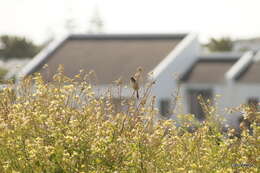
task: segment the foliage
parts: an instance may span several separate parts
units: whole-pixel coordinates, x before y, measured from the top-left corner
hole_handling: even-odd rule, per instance
[[[208,120],[203,123],[199,123],[191,134],[189,130],[195,120],[192,115],[180,115],[183,119],[183,125],[177,128],[174,121],[168,120],[156,120],[158,110],[154,107],[155,97],[149,96],[152,83],[148,85],[139,101],[133,98],[127,100],[122,98],[121,103],[127,110],[116,110],[112,102],[113,93],[109,92],[97,98],[94,92],[91,83],[88,79],[91,73],[87,72],[84,76],[82,71],[72,79],[62,75],[62,67],[54,77],[54,81],[46,84],[40,75],[36,74],[25,79],[16,87],[11,84],[0,93],[0,169],[7,173],[11,172],[38,173],[46,172],[50,173],[75,172],[174,172],[259,172],[260,154],[259,141],[260,127],[253,122],[253,134],[249,135],[245,129],[241,138],[234,137],[230,138],[221,132],[218,126],[212,121],[214,114],[214,109],[204,104],[204,108],[208,111]],[[115,85],[121,92],[122,83],[118,80]],[[231,137],[233,131],[229,130]],[[82,83],[79,79],[84,79]]]
[[[29,58],[34,56],[40,51],[41,47],[36,45],[31,41],[23,37],[4,35],[0,37],[1,48],[0,49],[0,57],[3,58],[7,59],[10,58]]]
[[[8,71],[4,69],[0,68],[0,83],[3,81],[5,76]]]
[[[216,52],[220,51],[218,52],[228,51],[232,51],[233,45],[233,44],[230,38],[224,38],[226,37],[218,39],[212,38],[211,38],[209,43],[205,46],[212,52]]]

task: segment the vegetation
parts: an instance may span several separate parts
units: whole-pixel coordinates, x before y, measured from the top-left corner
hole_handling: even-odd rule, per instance
[[[8,71],[4,69],[0,68],[0,83],[2,83],[4,79],[4,78]]]
[[[217,52],[232,51],[233,45],[232,40],[229,38],[224,38],[226,37],[218,39],[212,38],[211,37],[210,42],[205,46],[212,52]]]
[[[24,79],[19,86],[15,87],[11,84],[0,93],[0,168],[1,172],[45,173],[98,172],[208,172],[259,172],[260,156],[259,138],[260,127],[255,124],[260,121],[257,113],[244,104],[243,109],[246,113],[245,119],[250,120],[253,132],[250,136],[247,128],[242,128],[241,136],[236,138],[234,129],[228,129],[227,133],[223,133],[216,115],[216,109],[207,102],[202,100],[202,104],[208,119],[203,123],[196,122],[193,115],[182,115],[182,125],[178,128],[175,121],[167,120],[157,120],[158,112],[154,105],[155,97],[149,96],[153,82],[147,84],[145,89],[139,101],[134,97],[126,100],[119,95],[123,86],[120,80],[115,81],[116,93],[121,98],[120,104],[127,109],[115,109],[112,99],[114,93],[110,90],[105,94],[97,98],[94,92],[90,80],[91,72],[80,72],[73,80],[63,75],[61,67],[58,72],[53,78],[53,82],[45,83],[39,73]]]
[[[0,46],[1,44],[0,51],[0,58],[6,58],[4,59],[15,58],[28,58],[33,57],[39,52],[42,47],[40,46],[35,45],[33,42],[23,37],[4,35],[0,37]]]

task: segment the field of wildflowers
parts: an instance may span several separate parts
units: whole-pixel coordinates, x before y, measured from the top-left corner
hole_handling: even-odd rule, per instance
[[[175,126],[175,122],[171,120],[155,120],[158,112],[154,105],[156,99],[149,95],[149,89],[152,85],[148,85],[147,94],[143,95],[138,102],[135,98],[120,101],[120,104],[127,108],[126,110],[115,109],[111,94],[96,97],[91,84],[87,79],[89,73],[82,72],[73,79],[64,76],[61,68],[53,78],[53,82],[46,83],[39,74],[27,78],[14,88],[12,84],[0,92],[0,172],[9,173],[19,172],[24,173],[48,173],[119,172],[138,172],[142,173],[165,172],[239,172],[260,172],[260,127],[255,124],[259,122],[259,116],[250,107],[244,106],[247,111],[245,117],[251,121],[252,134],[245,128],[241,128],[241,135],[237,137],[233,128],[224,133],[218,121],[214,117],[215,110],[209,105],[203,104],[207,117],[204,123],[196,123],[196,128],[190,130],[196,121],[192,115],[180,115],[183,119],[183,124],[179,127]],[[122,83],[118,82],[114,85],[120,88]],[[81,83],[79,79],[84,79]]]

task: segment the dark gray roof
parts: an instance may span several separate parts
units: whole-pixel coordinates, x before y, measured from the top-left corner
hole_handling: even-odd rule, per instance
[[[198,60],[182,77],[180,81],[186,83],[199,83],[212,84],[223,83],[225,80],[225,73],[233,66],[236,61],[240,58],[241,54],[227,53],[222,53],[220,54],[201,55],[198,59]]]
[[[69,39],[86,40],[88,39],[93,40],[110,40],[108,39],[114,40],[114,39],[118,40],[122,39],[123,40],[154,40],[154,39],[158,40],[162,39],[161,40],[183,39],[188,34],[92,34],[88,35],[84,34],[74,34],[69,36]]]
[[[29,71],[29,74],[38,71],[42,73],[45,79],[51,80],[50,78],[55,72],[59,64],[64,65],[65,71],[64,70],[65,75],[72,77],[78,73],[80,69],[90,70],[94,70],[98,79],[98,84],[108,84],[120,77],[125,81],[129,81],[130,77],[140,65],[143,69],[145,74],[153,70],[176,46],[187,34],[121,34],[103,34],[101,35],[71,35],[59,45],[56,49],[51,52]],[[41,68],[45,64],[49,64],[48,73]]]

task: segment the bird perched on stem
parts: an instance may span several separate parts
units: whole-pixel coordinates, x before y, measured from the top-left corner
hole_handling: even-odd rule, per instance
[[[132,88],[135,90],[133,91],[137,93],[136,94],[137,99],[139,99],[139,94],[138,89],[139,91],[139,85],[137,81],[134,77],[131,77],[130,81],[131,81]]]

